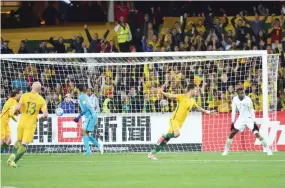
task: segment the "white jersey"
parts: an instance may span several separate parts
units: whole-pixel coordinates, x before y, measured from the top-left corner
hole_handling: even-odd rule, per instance
[[[93,95],[89,96],[89,100],[90,104],[91,105],[93,109],[96,109],[94,110],[98,113],[100,113],[99,99],[97,98],[95,94],[91,94]]]
[[[255,114],[254,112],[252,100],[247,96],[246,95],[242,101],[241,101],[238,96],[235,96],[232,101],[232,122],[236,121],[235,120],[236,110],[238,110],[239,114],[239,115],[238,119],[242,120],[246,120],[251,119],[253,122],[255,118]]]

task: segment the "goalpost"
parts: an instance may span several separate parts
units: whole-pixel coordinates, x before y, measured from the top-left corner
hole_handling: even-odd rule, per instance
[[[12,88],[19,88],[24,91],[29,91],[32,82],[39,80],[43,86],[42,93],[48,104],[49,116],[47,121],[39,121],[36,130],[33,143],[28,146],[28,153],[78,153],[84,151],[80,133],[83,120],[76,124],[72,120],[79,111],[77,100],[78,93],[76,88],[76,84],[84,84],[89,88],[90,92],[98,97],[100,112],[95,136],[105,142],[105,152],[149,152],[156,143],[159,136],[167,131],[170,115],[176,106],[176,102],[164,98],[157,93],[157,89],[164,86],[166,92],[170,92],[176,94],[183,93],[187,84],[195,82],[201,93],[196,98],[198,104],[204,108],[217,110],[218,114],[214,116],[209,116],[193,110],[185,122],[179,138],[171,140],[164,151],[171,152],[210,151],[222,151],[227,137],[230,131],[231,117],[230,113],[231,107],[231,101],[237,87],[244,87],[248,95],[252,98],[256,112],[257,122],[260,126],[261,135],[265,137],[272,149],[276,149],[275,135],[268,136],[270,127],[274,125],[278,126],[276,119],[277,97],[277,74],[279,55],[267,55],[267,51],[207,51],[203,52],[170,52],[146,53],[51,54],[23,54],[1,55],[1,101],[7,98]],[[247,129],[235,137],[230,151],[262,151],[262,146]],[[62,101],[66,101],[65,108],[69,112],[60,117],[54,114],[56,109]],[[11,122],[13,144],[16,139],[17,126],[15,122]],[[71,95],[72,104],[68,102],[70,98],[67,94]],[[89,103],[96,103],[95,99]],[[92,147],[92,151],[96,151],[96,148]],[[74,104],[75,110],[71,109]]]

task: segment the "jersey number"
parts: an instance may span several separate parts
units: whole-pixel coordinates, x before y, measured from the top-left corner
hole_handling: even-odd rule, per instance
[[[26,114],[33,115],[36,111],[36,103],[27,102],[27,105]]]

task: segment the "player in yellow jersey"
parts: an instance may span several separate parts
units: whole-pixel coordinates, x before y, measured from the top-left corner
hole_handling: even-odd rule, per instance
[[[16,123],[17,121],[14,115],[14,110],[16,106],[17,105],[21,95],[21,91],[18,89],[14,89],[11,94],[9,99],[6,102],[3,107],[1,115],[1,122],[0,120],[1,127],[0,131],[1,135],[0,139],[1,145],[1,153],[8,148],[11,143],[11,134],[9,122],[11,117]]]
[[[32,142],[34,134],[36,128],[37,118],[40,111],[41,110],[43,114],[44,115],[40,118],[43,119],[47,118],[48,113],[45,99],[39,94],[41,90],[41,86],[40,82],[34,82],[32,86],[32,91],[24,94],[22,95],[18,105],[16,106],[15,111],[20,110],[21,114],[18,126],[17,140],[15,144],[14,145],[13,152],[10,156],[8,160],[8,164],[12,167],[17,167],[16,163],[17,163],[19,159],[23,156],[26,150],[27,145]]]
[[[194,85],[196,84],[191,84],[187,86],[187,93],[177,95],[166,93],[161,90],[160,91],[161,94],[168,98],[176,99],[177,101],[177,105],[176,109],[171,116],[169,123],[169,128],[168,133],[159,138],[159,139],[157,144],[150,154],[148,154],[148,158],[155,160],[157,160],[155,154],[161,150],[167,143],[171,138],[176,138],[180,136],[180,130],[182,127],[184,122],[187,117],[189,112],[192,108],[196,108],[198,111],[203,112],[207,114],[212,114],[216,112],[212,111],[209,111],[204,109],[197,105],[196,100],[193,98],[198,95],[198,88]]]

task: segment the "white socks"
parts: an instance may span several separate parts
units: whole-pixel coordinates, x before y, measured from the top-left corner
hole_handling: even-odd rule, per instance
[[[230,147],[230,146],[232,142],[232,139],[228,138],[225,145],[225,150],[223,151],[228,152]]]
[[[265,140],[263,139],[261,140],[260,141],[262,145],[266,150],[268,153],[270,150]]]

